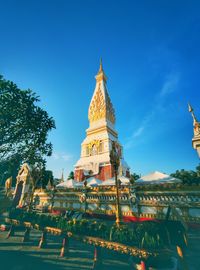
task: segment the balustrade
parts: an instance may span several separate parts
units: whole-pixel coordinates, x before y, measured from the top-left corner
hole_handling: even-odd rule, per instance
[[[199,211],[199,217],[200,215],[200,190],[192,191],[179,191],[173,190],[170,194],[170,190],[160,190],[156,191],[150,190],[145,189],[145,191],[139,190],[140,191],[134,190],[134,193],[131,189],[127,188],[120,188],[120,202],[123,207],[132,207],[137,207],[139,213],[140,206],[155,207],[166,207],[170,205],[177,208],[181,210],[181,215],[184,219],[188,221],[188,217],[190,221],[200,222],[200,218],[193,216],[194,211],[190,213],[189,210],[193,208],[193,207]],[[87,191],[87,207],[96,203],[101,207],[111,207],[111,208],[115,207],[116,199],[115,191],[115,187],[109,188],[104,188],[103,187],[99,188],[91,189]],[[73,209],[76,203],[76,210],[81,209],[82,205],[80,202],[80,196],[85,193],[85,189],[81,190],[68,190],[56,193],[54,199],[54,207],[63,207],[69,209]],[[40,206],[45,205],[51,205],[52,201],[50,194],[46,193],[44,192],[40,192]],[[136,194],[136,201],[130,202],[130,194]],[[107,214],[115,214],[115,210],[107,210]],[[123,211],[124,215],[130,215],[129,210]],[[97,209],[92,208],[91,213],[97,211]],[[149,217],[152,217],[153,214],[149,213]],[[160,213],[157,213],[156,216],[161,215]]]

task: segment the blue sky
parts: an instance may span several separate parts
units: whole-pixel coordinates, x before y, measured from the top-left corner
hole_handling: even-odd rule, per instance
[[[192,126],[192,120],[187,108],[187,101],[191,102],[199,119],[200,117],[200,1],[159,0],[143,1],[120,0],[116,1],[98,1],[92,0],[78,1],[50,0],[42,1],[0,0],[1,15],[0,20],[1,37],[0,48],[0,73],[7,79],[12,80],[22,88],[32,88],[41,98],[41,104],[55,120],[57,128],[49,136],[49,140],[53,143],[54,149],[53,156],[47,161],[48,168],[53,170],[55,176],[59,177],[63,167],[66,177],[80,156],[80,145],[85,136],[85,130],[88,126],[88,108],[95,85],[94,77],[98,70],[100,57],[102,57],[104,69],[108,77],[108,90],[116,111],[117,122],[116,127],[119,134],[119,139],[124,147],[124,156],[131,168],[132,172],[143,174],[156,170],[163,172],[170,173],[178,169],[195,169],[199,161],[196,152],[192,149],[191,140],[193,135]]]

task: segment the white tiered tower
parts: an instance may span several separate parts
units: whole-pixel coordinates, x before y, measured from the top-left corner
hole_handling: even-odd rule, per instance
[[[118,135],[115,129],[115,114],[114,109],[109,96],[106,85],[107,78],[103,70],[102,63],[101,60],[99,70],[96,76],[96,85],[93,96],[91,100],[88,113],[89,123],[89,127],[86,131],[86,137],[81,145],[81,157],[75,165],[75,180],[81,181],[90,176],[94,176],[102,180],[106,180],[113,177],[112,168],[110,162],[110,153],[112,145],[112,141],[116,141],[120,150],[121,166],[120,164],[119,175],[129,176],[129,168],[123,158],[123,151],[122,147],[118,141]]]

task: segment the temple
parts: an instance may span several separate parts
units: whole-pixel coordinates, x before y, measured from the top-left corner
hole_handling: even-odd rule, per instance
[[[112,141],[115,141],[120,151],[120,161],[119,176],[124,176],[129,177],[129,168],[124,160],[123,155],[123,149],[121,145],[118,140],[118,135],[115,129],[115,111],[108,93],[106,84],[107,78],[103,70],[102,61],[100,61],[100,67],[98,73],[95,77],[96,81],[96,86],[89,107],[88,115],[89,123],[89,127],[86,131],[86,137],[81,145],[81,156],[75,165],[75,180],[82,181],[88,177],[93,176],[103,181],[113,177],[112,167],[110,161],[110,152],[112,145]]]
[[[15,190],[13,196],[12,206],[21,207],[29,207],[32,201],[32,207],[40,211],[47,211],[51,213],[65,213],[69,211],[77,213],[86,213],[92,217],[104,219],[115,220],[117,212],[120,206],[122,218],[124,222],[134,222],[150,220],[180,220],[189,225],[196,226],[200,224],[200,187],[198,181],[191,184],[184,183],[180,180],[165,174],[158,172],[154,172],[140,178],[133,183],[126,178],[129,176],[129,168],[123,158],[123,149],[118,140],[118,136],[115,127],[115,113],[106,86],[107,78],[103,70],[102,63],[100,63],[100,67],[96,79],[96,85],[93,96],[90,103],[88,115],[89,121],[89,127],[86,131],[86,137],[82,143],[81,148],[81,156],[75,165],[75,181],[72,179],[65,181],[62,173],[61,182],[54,187],[50,182],[46,189],[40,188],[35,189],[33,179],[33,172],[32,167],[27,164],[23,164],[18,174]],[[120,157],[120,163],[118,175],[120,183],[117,195],[117,188],[112,169],[110,157],[110,152],[114,140]],[[194,149],[200,151],[200,124],[195,115],[191,106],[189,104],[189,110],[192,116],[193,120],[194,135],[192,141]],[[6,186],[6,193],[9,193],[11,180],[8,180]],[[6,205],[0,202],[0,210]],[[118,195],[119,201],[119,206],[116,199]],[[0,201],[3,195],[0,191]],[[91,184],[92,180],[99,180],[95,182]],[[78,182],[85,181],[81,183],[76,183]]]

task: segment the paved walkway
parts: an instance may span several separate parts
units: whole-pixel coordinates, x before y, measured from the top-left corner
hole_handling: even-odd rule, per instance
[[[0,270],[71,270],[92,269],[94,247],[80,242],[70,238],[70,254],[68,258],[61,258],[59,257],[62,240],[59,236],[48,235],[48,247],[44,249],[39,249],[38,245],[41,233],[32,229],[31,234],[31,241],[27,243],[21,243],[24,231],[18,231],[15,236],[8,239],[5,239],[7,232],[0,232]],[[189,270],[200,270],[200,229],[189,230],[189,246],[187,252],[187,260],[189,264]],[[102,250],[103,263],[102,270],[121,270],[130,269],[128,262],[128,257],[108,250]]]
[[[186,255],[187,261],[189,265],[189,270],[200,270],[200,228],[196,228],[198,229],[189,230],[188,235],[188,249]]]
[[[3,232],[0,232],[0,269],[3,270],[59,270],[67,270],[92,269],[93,261],[93,253],[94,249],[92,246],[70,239],[70,254],[69,258],[60,258],[59,255],[62,241],[61,237],[48,235],[48,247],[44,249],[40,249],[37,247],[41,233],[37,231],[31,231],[31,242],[27,243],[21,243],[23,232],[16,232],[16,236],[12,237],[8,239],[4,239],[7,233]],[[125,256],[119,254],[115,254],[110,251],[104,250],[102,255],[104,259],[103,262],[103,267],[100,269],[117,269],[115,270],[129,269],[129,266],[127,262],[128,258]]]

